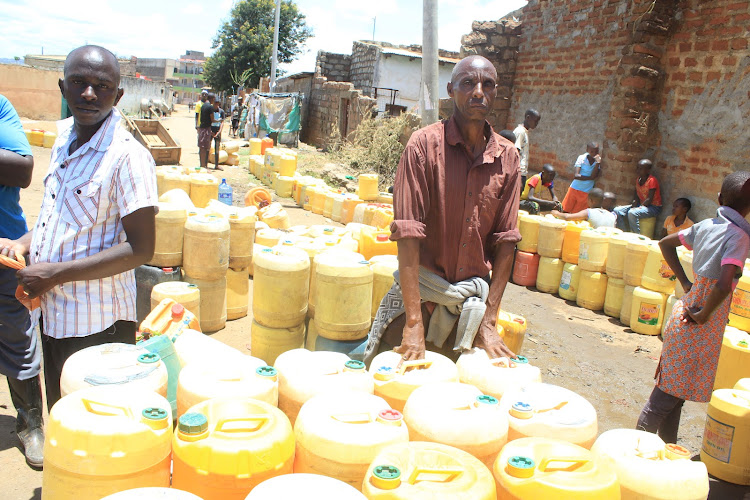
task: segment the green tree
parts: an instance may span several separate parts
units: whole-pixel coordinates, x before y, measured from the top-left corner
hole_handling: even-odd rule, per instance
[[[235,4],[231,12],[230,19],[222,25],[213,41],[214,55],[208,58],[204,66],[204,76],[207,83],[217,91],[227,91],[240,84],[257,87],[261,77],[270,76],[273,45],[274,18],[275,0],[241,0]],[[280,63],[287,63],[292,61],[300,54],[307,39],[312,35],[312,31],[306,24],[305,17],[292,0],[282,0],[280,15],[278,59]]]

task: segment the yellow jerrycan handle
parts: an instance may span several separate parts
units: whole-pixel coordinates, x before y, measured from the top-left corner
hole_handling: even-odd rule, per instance
[[[427,467],[415,467],[410,476],[408,482],[413,485],[419,482],[426,481],[440,483],[447,483],[452,481],[459,477],[464,471],[464,469],[459,467],[433,468]]]
[[[221,419],[217,424],[215,428],[215,432],[232,433],[251,433],[260,430],[270,419],[270,415],[259,414],[242,417]]]
[[[333,419],[343,423],[354,424],[360,424],[371,423],[373,420],[369,413],[362,412],[362,413],[336,414],[331,416]]]
[[[399,368],[397,372],[398,375],[403,375],[406,371],[416,369],[429,369],[434,362],[423,359],[421,360],[412,360],[403,362]]]
[[[133,417],[130,409],[125,407],[103,403],[83,398],[82,397],[81,401],[87,411],[93,414],[103,416],[118,416]]]
[[[537,413],[542,413],[555,410],[559,410],[561,409],[568,404],[568,401],[562,401],[559,403],[551,407],[537,410],[534,411]]]
[[[549,457],[541,460],[538,466],[538,470],[542,472],[562,471],[567,472],[574,472],[592,461],[589,459],[577,457]],[[555,467],[549,465],[555,463],[570,464],[564,467],[559,466]]]

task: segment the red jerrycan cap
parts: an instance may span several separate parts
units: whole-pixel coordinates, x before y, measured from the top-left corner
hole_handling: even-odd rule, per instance
[[[378,234],[377,237],[376,236],[378,242],[385,242],[389,240],[389,235],[382,233],[380,234]]]
[[[181,318],[183,316],[184,312],[184,306],[181,304],[177,303],[172,306],[171,310],[172,318],[177,319]]]

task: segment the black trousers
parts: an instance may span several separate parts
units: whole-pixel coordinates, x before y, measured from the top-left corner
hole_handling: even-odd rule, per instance
[[[104,331],[83,337],[73,337],[58,339],[50,337],[44,334],[43,319],[40,319],[40,324],[44,365],[44,374],[48,411],[61,398],[60,385],[60,380],[63,367],[66,361],[71,355],[85,348],[106,343],[116,343],[135,344],[136,323],[129,321],[118,321]]]
[[[682,407],[685,401],[682,399],[667,393],[655,386],[650,396],[639,417],[636,428],[642,430],[657,434],[667,443],[676,443],[677,439]]]

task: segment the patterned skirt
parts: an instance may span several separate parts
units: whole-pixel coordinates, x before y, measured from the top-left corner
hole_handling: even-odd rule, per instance
[[[710,401],[724,333],[727,324],[731,300],[731,293],[705,324],[683,323],[680,319],[686,307],[702,307],[711,291],[719,281],[696,275],[692,288],[682,299],[676,302],[664,332],[664,342],[660,359],[656,374],[657,385],[662,391],[685,400],[700,402]]]

